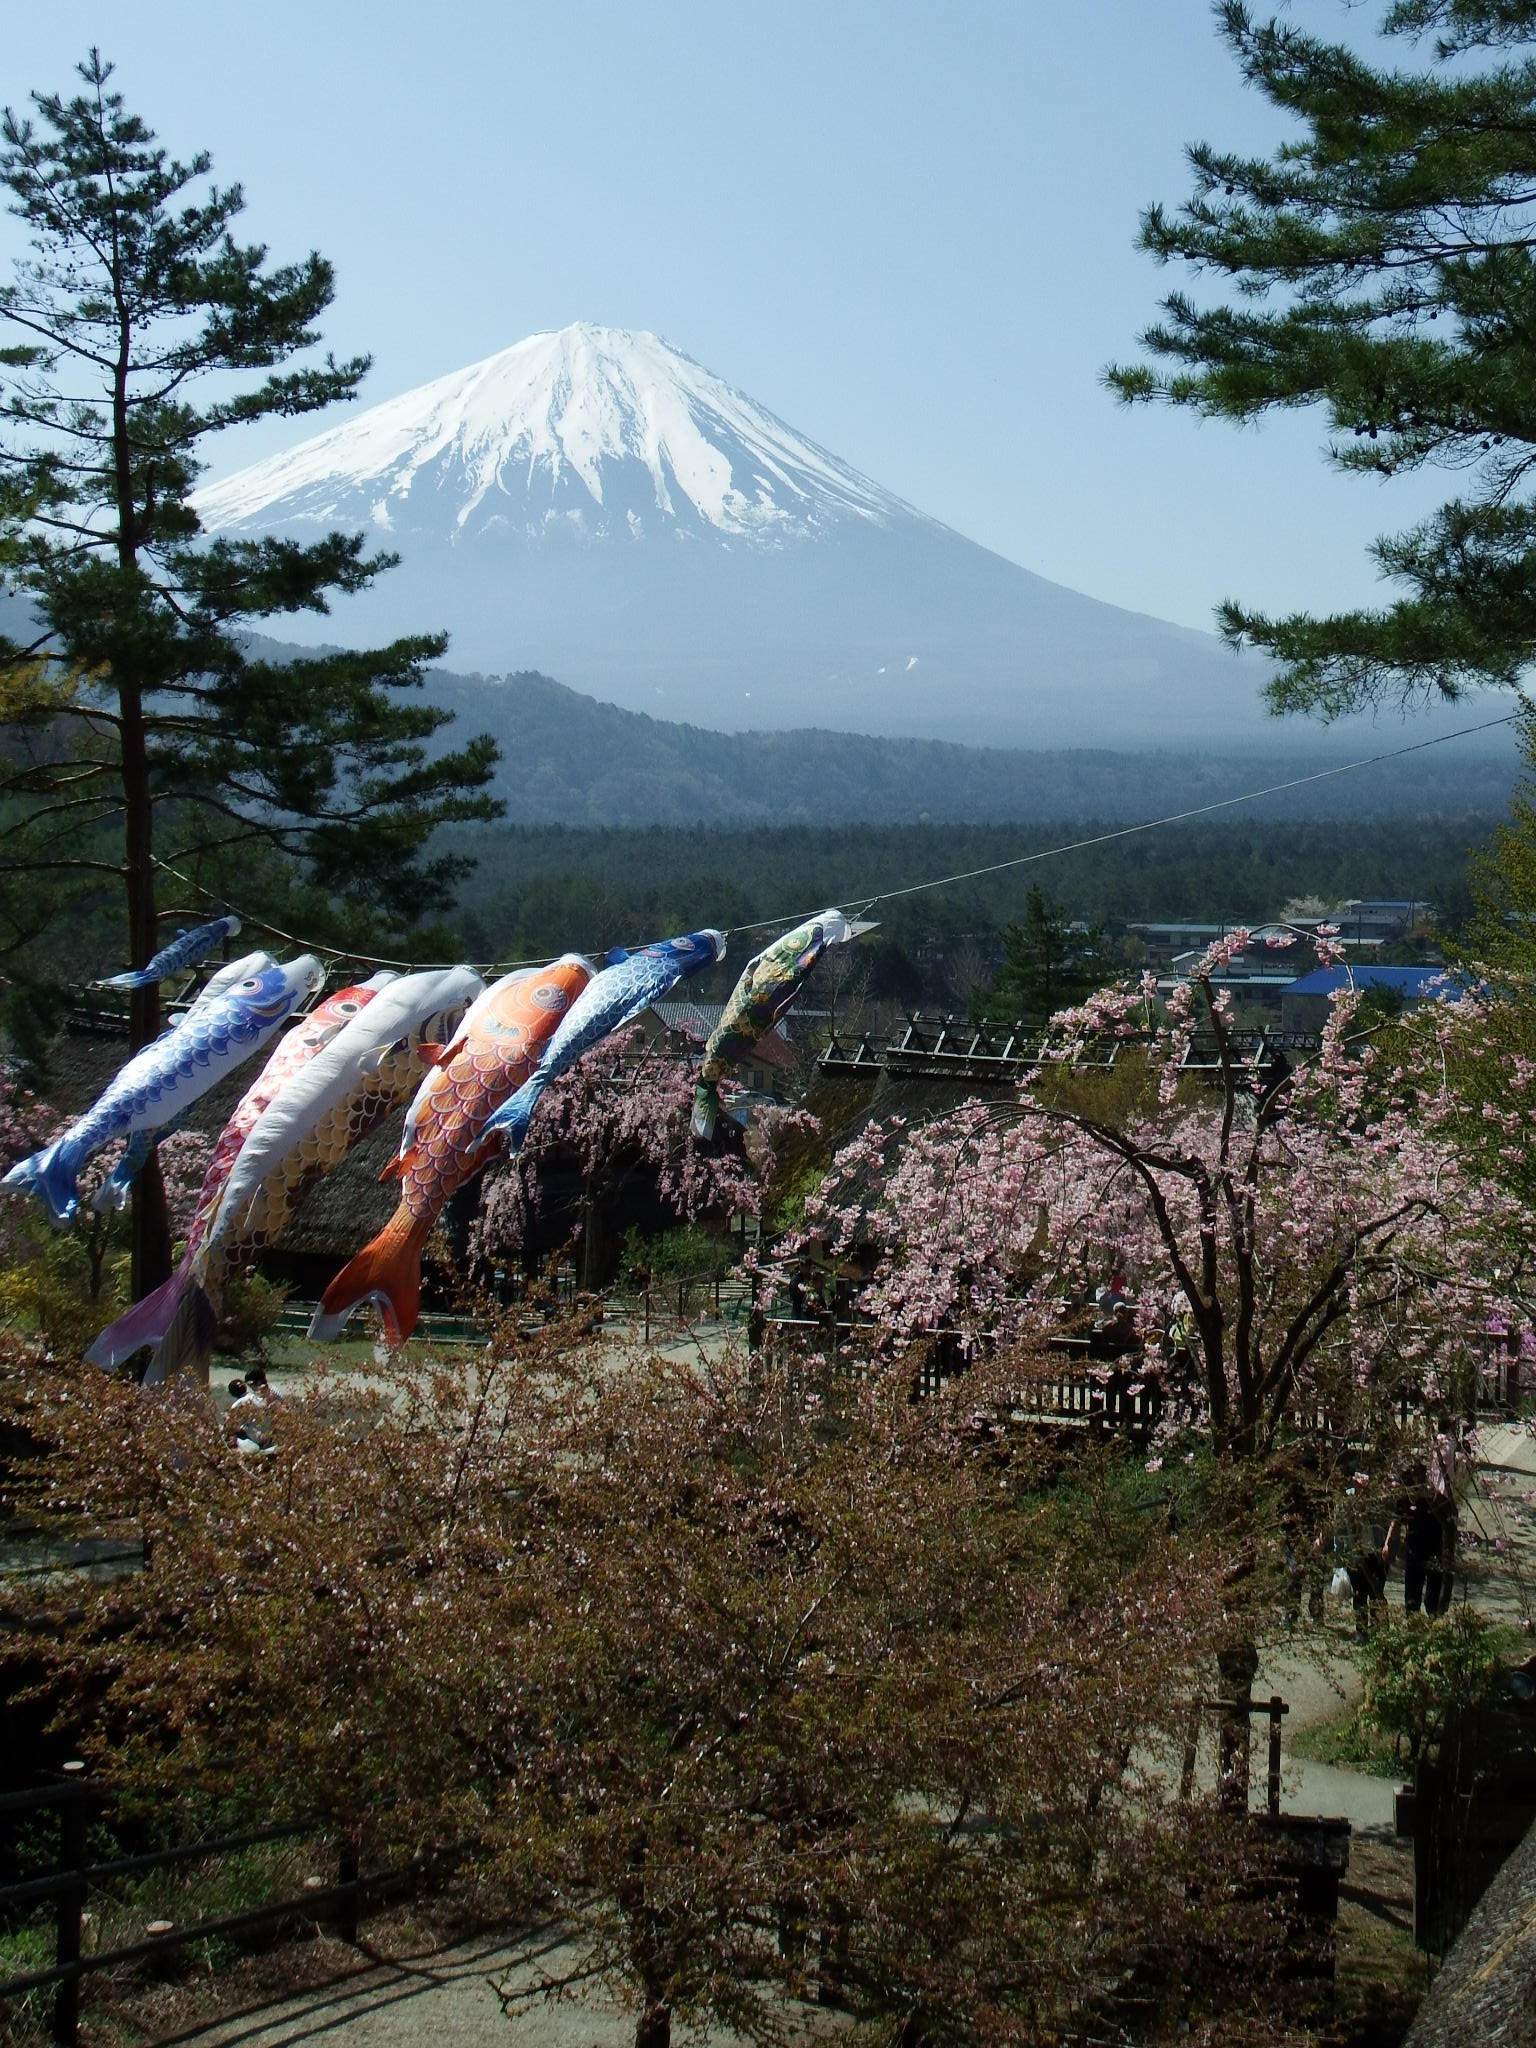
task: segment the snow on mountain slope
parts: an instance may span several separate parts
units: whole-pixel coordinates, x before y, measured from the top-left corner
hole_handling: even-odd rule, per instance
[[[295,618],[285,632],[353,643],[448,628],[454,668],[494,673],[535,668],[601,700],[719,730],[820,728],[1011,747],[1206,743],[1260,732],[1262,662],[1236,663],[1213,637],[1122,610],[1031,574],[905,504],[673,347],[644,332],[582,324],[543,334],[364,412],[200,492],[197,506],[208,529],[233,533],[355,531],[399,554],[399,566],[322,618]]]
[[[206,526],[228,530],[355,517],[365,505],[370,524],[386,529],[431,527],[452,536],[502,523],[532,531],[558,520],[595,533],[639,536],[668,523],[771,544],[848,519],[877,522],[920,515],[681,353],[649,333],[580,324],[534,336],[469,367],[397,397],[203,491],[197,502]]]

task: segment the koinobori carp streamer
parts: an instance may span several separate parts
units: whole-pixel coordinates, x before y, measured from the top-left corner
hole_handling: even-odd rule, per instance
[[[96,985],[105,988],[132,990],[151,985],[198,964],[228,938],[240,933],[242,921],[236,916],[226,915],[191,929],[181,931],[142,968],[123,972],[104,979]]]
[[[285,964],[258,969],[206,1004],[196,1005],[179,1021],[126,1063],[93,1105],[49,1145],[13,1167],[0,1185],[38,1192],[57,1222],[69,1222],[78,1208],[77,1174],[87,1159],[113,1139],[139,1131],[161,1131],[224,1076],[264,1047],[306,996],[320,988],[324,974],[314,955],[305,954]]]
[[[830,908],[781,935],[748,962],[706,1044],[694,1104],[692,1126],[695,1137],[707,1141],[713,1134],[720,1105],[718,1086],[734,1064],[753,1049],[794,1002],[804,981],[830,945],[845,943],[856,934],[843,912]]]
[[[633,1020],[681,980],[711,966],[725,956],[726,944],[723,933],[707,928],[611,957],[608,965],[595,976],[558,1027],[532,1075],[489,1120],[485,1130],[514,1154],[521,1148],[532,1114],[545,1088],[598,1043]]]
[[[230,1175],[245,1142],[258,1121],[280,1094],[394,976],[386,972],[364,985],[343,989],[318,1004],[296,1027],[285,1034],[225,1124],[204,1174],[179,1267],[170,1278],[101,1333],[86,1354],[87,1362],[111,1367],[148,1345],[159,1345],[199,1264],[201,1251]]]
[[[579,955],[567,955],[548,966],[504,976],[478,999],[422,1084],[408,1113],[400,1153],[389,1172],[401,1181],[401,1202],[391,1222],[343,1268],[327,1289],[311,1323],[310,1336],[322,1340],[338,1336],[354,1310],[368,1300],[378,1307],[391,1343],[403,1342],[414,1328],[419,1308],[421,1250],[437,1217],[450,1197],[476,1173],[497,1147],[485,1137],[488,1120],[528,1077],[561,1021],[592,978],[591,965]]]

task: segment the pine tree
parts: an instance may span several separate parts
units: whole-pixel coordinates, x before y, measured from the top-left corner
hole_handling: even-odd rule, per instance
[[[1005,960],[990,991],[979,994],[973,1005],[978,1018],[1043,1026],[1054,1012],[1078,1000],[1103,984],[1113,971],[1112,963],[1104,957],[1099,935],[1071,925],[1059,906],[1049,901],[1037,886],[1029,887],[1023,920],[1006,925],[1002,934]]]
[[[1509,819],[1497,827],[1488,846],[1473,853],[1468,866],[1475,912],[1454,948],[1454,956],[1465,971],[1487,979],[1499,995],[1509,998],[1512,1014],[1523,1025],[1532,1017],[1531,990],[1536,978],[1536,708],[1525,702],[1518,724],[1519,744],[1525,772],[1511,794]]]
[[[1419,69],[1385,68],[1278,20],[1261,21],[1239,0],[1222,0],[1216,19],[1247,83],[1299,123],[1300,132],[1269,157],[1250,158],[1201,143],[1188,150],[1194,193],[1175,214],[1155,205],[1142,217],[1141,244],[1151,255],[1233,288],[1227,299],[1206,306],[1175,290],[1140,341],[1154,362],[1110,369],[1107,380],[1128,402],[1166,400],[1204,416],[1247,422],[1275,408],[1325,407],[1335,467],[1385,478],[1434,465],[1458,473],[1459,489],[1420,525],[1374,543],[1375,561],[1403,593],[1382,608],[1274,617],[1230,601],[1217,614],[1225,637],[1269,650],[1283,664],[1267,692],[1274,707],[1334,716],[1365,704],[1455,697],[1472,685],[1514,686],[1536,652],[1536,507],[1529,484],[1536,455],[1536,186],[1536,5],[1530,0],[1396,0],[1381,16],[1382,32],[1420,52]]]
[[[213,184],[207,154],[175,161],[109,84],[113,69],[92,49],[76,96],[33,95],[33,118],[6,111],[0,126],[0,180],[29,232],[31,253],[0,292],[0,314],[21,343],[4,351],[0,504],[9,543],[0,567],[40,624],[31,645],[0,648],[13,673],[45,655],[60,686],[9,698],[1,781],[10,880],[108,877],[125,889],[129,962],[143,965],[158,944],[157,858],[217,856],[256,842],[283,850],[333,893],[410,919],[438,896],[457,864],[425,853],[439,823],[496,813],[485,792],[497,751],[485,736],[449,753],[427,745],[451,715],[410,699],[447,639],[426,633],[370,651],[263,660],[248,641],[253,621],[327,609],[327,593],[360,591],[395,558],[364,553],[362,538],[332,532],[315,541],[206,539],[192,497],[207,437],[246,421],[311,413],[356,393],[367,358],[279,368],[317,343],[317,321],[333,299],[333,270],[318,254],[275,268],[262,246],[237,244],[231,231],[244,206],[241,187]],[[152,1164],[135,1205],[136,1283],[153,1285],[170,1252],[159,1180]],[[133,1045],[145,1044],[160,1027],[157,992],[133,997]]]

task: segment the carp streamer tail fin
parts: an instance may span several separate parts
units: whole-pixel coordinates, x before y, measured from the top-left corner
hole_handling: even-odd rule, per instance
[[[212,1300],[201,1285],[192,1280],[185,1288],[145,1371],[143,1385],[159,1384],[185,1371],[206,1386],[219,1316]]]
[[[353,1312],[369,1300],[379,1309],[391,1347],[401,1345],[413,1331],[419,1311],[421,1251],[430,1230],[430,1219],[418,1219],[402,1204],[386,1227],[339,1272],[325,1291],[307,1333],[314,1340],[325,1341],[339,1336]]]
[[[501,1106],[487,1122],[483,1136],[514,1155],[521,1150],[534,1111],[547,1084],[546,1077],[537,1071]]]
[[[65,1139],[60,1139],[15,1165],[3,1178],[2,1186],[34,1190],[41,1195],[56,1222],[69,1222],[78,1208],[77,1172],[79,1161]]]
[[[701,1082],[696,1086],[691,1122],[692,1133],[696,1139],[706,1142],[713,1136],[720,1107],[719,1097],[714,1084]]]
[[[158,1347],[173,1323],[190,1278],[190,1260],[186,1260],[167,1281],[147,1295],[101,1332],[85,1353],[85,1361],[107,1370],[115,1369],[138,1351],[147,1347]]]

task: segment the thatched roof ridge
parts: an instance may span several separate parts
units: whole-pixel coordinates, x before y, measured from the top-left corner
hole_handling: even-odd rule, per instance
[[[1493,1880],[1446,1960],[1407,2037],[1403,2048],[1465,2048],[1468,2043],[1498,2043],[1500,2048],[1536,2048],[1536,1831],[1534,1827]]]

